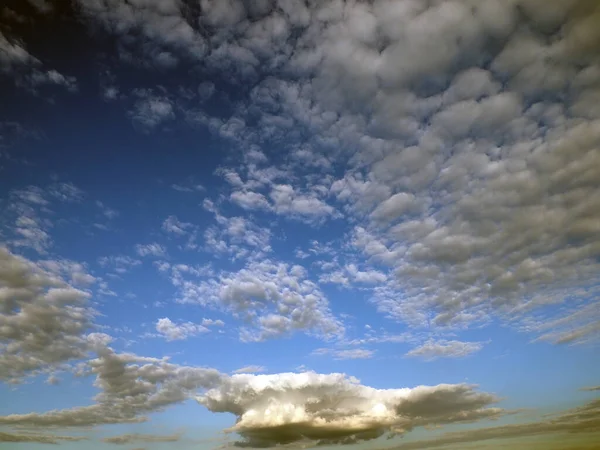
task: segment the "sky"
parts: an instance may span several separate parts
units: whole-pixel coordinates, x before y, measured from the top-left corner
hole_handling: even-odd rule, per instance
[[[4,0],[0,8],[0,443],[5,449],[112,449],[349,448],[371,450],[466,449],[594,450],[600,440],[600,16],[598,0],[320,0]]]

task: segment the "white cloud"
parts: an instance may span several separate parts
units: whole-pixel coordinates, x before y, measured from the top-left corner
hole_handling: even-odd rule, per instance
[[[479,342],[464,342],[453,340],[429,340],[420,346],[409,351],[405,356],[422,358],[429,361],[441,358],[461,358],[482,350],[483,344]]]
[[[230,199],[241,207],[248,210],[270,210],[271,206],[266,197],[262,194],[256,192],[250,191],[235,191],[231,194]]]
[[[186,322],[174,323],[168,317],[157,319],[155,328],[158,333],[164,337],[167,341],[184,340],[202,333],[206,333],[210,331],[209,329],[202,325],[191,323],[193,322]]]
[[[219,319],[213,319],[203,318],[202,323],[202,325],[207,327],[211,326],[215,326],[222,327],[226,324],[221,320]]]
[[[243,340],[258,341],[289,335],[296,332],[302,332],[328,339],[340,336],[344,331],[344,327],[331,313],[327,299],[315,283],[309,280],[305,269],[297,265],[292,266],[282,263],[276,263],[267,259],[260,262],[253,261],[237,272],[222,272],[217,279],[196,281],[186,278],[184,273],[174,281],[179,290],[178,301],[184,303],[207,305],[226,311],[246,323],[239,334]]]
[[[135,248],[138,255],[142,257],[146,257],[149,256],[158,258],[166,256],[166,248],[162,245],[155,242],[154,243],[144,244],[137,244]]]
[[[162,229],[168,233],[171,233],[176,235],[183,236],[187,234],[194,228],[193,224],[185,222],[181,222],[176,216],[171,215],[164,221],[162,225]]]
[[[263,366],[255,365],[249,365],[251,366],[246,366],[233,371],[234,374],[244,374],[259,373],[267,371],[265,370],[267,369]]]
[[[339,360],[369,359],[373,357],[375,353],[375,351],[368,349],[355,348],[353,349],[345,349],[323,348],[319,348],[312,352],[313,355],[322,356],[331,355],[334,359]]]
[[[113,267],[115,272],[119,274],[123,274],[127,272],[132,268],[141,265],[143,261],[131,257],[126,255],[117,255],[113,256],[108,256],[100,257],[98,260],[99,265],[104,268]]]
[[[198,402],[215,412],[230,412],[237,416],[236,424],[228,430],[242,436],[241,446],[262,447],[293,443],[307,439],[322,444],[350,443],[373,439],[389,433],[404,433],[417,426],[467,422],[496,417],[502,413],[501,409],[488,407],[497,400],[493,395],[475,392],[469,385],[445,385],[384,390],[361,385],[357,379],[340,374],[323,375],[312,372],[266,375],[237,374],[227,378],[218,386],[197,397]]]
[[[265,257],[272,250],[270,245],[271,235],[271,231],[265,227],[261,228],[250,220],[241,216],[227,217],[215,212],[217,225],[206,228],[204,235],[207,251],[212,253],[229,255],[236,259],[260,259]]]
[[[270,193],[270,198],[272,199],[274,211],[278,214],[285,215],[289,215],[293,217],[315,217],[317,218],[335,215],[335,209],[318,198],[313,196],[299,193],[290,185],[280,185],[274,185]]]

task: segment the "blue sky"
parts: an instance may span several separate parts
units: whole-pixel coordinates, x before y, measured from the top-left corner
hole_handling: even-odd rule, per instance
[[[26,1],[9,3],[0,10],[0,409],[0,441],[8,448],[43,448],[50,442],[66,448],[179,448],[351,446],[404,449],[518,445],[522,448],[592,448],[598,429],[598,373],[600,230],[599,8],[595,1],[567,0],[551,6],[537,0],[429,2],[391,1],[360,2],[123,0]]]

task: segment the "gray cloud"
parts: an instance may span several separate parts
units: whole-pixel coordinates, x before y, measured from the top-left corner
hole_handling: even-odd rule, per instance
[[[178,442],[181,438],[181,434],[167,435],[159,435],[137,434],[123,434],[125,435],[114,436],[108,437],[103,439],[104,442],[112,444],[121,445],[125,445],[141,443],[157,443]]]
[[[137,98],[133,108],[129,113],[133,123],[142,127],[142,129],[152,129],[163,123],[167,122],[175,118],[175,114],[173,102],[166,96],[147,90],[136,90],[134,93]]]
[[[446,433],[435,439],[411,442],[392,447],[395,450],[408,450],[427,449],[447,446],[453,444],[462,444],[475,443],[495,439],[505,439],[541,435],[552,435],[558,433],[590,433],[597,432],[600,427],[600,403],[597,399],[582,406],[568,410],[544,421],[482,428],[471,430]]]
[[[23,377],[45,371],[53,371],[69,360],[84,358],[88,349],[88,340],[84,334],[91,326],[93,312],[86,303],[90,294],[71,287],[62,280],[30,262],[11,253],[6,249],[0,247],[0,350],[0,379],[9,382],[19,382]]]
[[[74,442],[86,440],[88,439],[84,437],[68,436],[62,436],[50,434],[36,434],[24,433],[16,434],[14,433],[0,432],[0,442],[24,443],[25,442],[45,444],[58,444],[62,442]]]
[[[17,86],[24,88],[35,94],[38,93],[37,89],[45,85],[52,85],[61,86],[72,92],[76,92],[78,88],[76,77],[70,76],[66,76],[53,69],[46,70],[42,68],[43,64],[40,60],[28,52],[24,44],[18,39],[12,38],[0,32],[0,75],[7,75],[14,79]]]
[[[106,424],[127,423],[138,423],[148,419],[143,415],[163,410],[169,406],[180,403],[191,397],[198,389],[215,387],[223,377],[217,370],[174,365],[163,359],[143,357],[125,353],[118,354],[106,346],[105,340],[95,344],[98,358],[87,361],[84,365],[84,372],[96,376],[94,385],[101,390],[95,397],[93,405],[40,413],[14,414],[0,417],[0,425],[22,425],[38,427],[82,427]]]
[[[600,385],[597,386],[585,387],[580,390],[584,391],[600,391]]]

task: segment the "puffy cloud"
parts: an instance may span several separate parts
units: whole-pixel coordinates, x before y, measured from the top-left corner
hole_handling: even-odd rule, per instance
[[[262,194],[256,192],[250,191],[236,191],[231,194],[230,199],[241,207],[247,210],[270,210],[271,206],[266,197]]]
[[[409,351],[406,355],[410,357],[418,357],[427,360],[434,360],[440,358],[459,358],[464,357],[479,351],[483,346],[483,344],[479,342],[464,342],[453,340],[429,340],[420,346]]]
[[[275,185],[272,189],[270,196],[273,202],[274,211],[278,214],[285,215],[289,215],[293,217],[299,217],[318,218],[335,215],[335,209],[318,198],[314,196],[299,193],[290,185]]]
[[[385,221],[390,221],[395,219],[409,211],[415,204],[415,200],[413,195],[405,193],[398,193],[379,204],[371,214],[371,217],[376,220]]]
[[[241,331],[241,338],[245,340],[263,340],[288,335],[295,332],[303,332],[325,338],[332,338],[343,334],[344,327],[331,313],[327,299],[315,283],[308,279],[305,269],[300,266],[273,262],[267,259],[260,262],[251,261],[246,267],[236,272],[224,272],[214,279],[197,281],[187,278],[176,279],[176,285],[180,290],[179,301],[183,303],[193,303],[212,306],[226,311],[244,322],[244,326]]]
[[[210,331],[209,329],[202,325],[196,324],[189,322],[174,323],[168,317],[158,319],[155,327],[157,332],[164,337],[167,341],[184,340],[202,333],[206,333]]]
[[[84,358],[88,349],[88,342],[84,334],[90,328],[93,312],[87,304],[88,293],[72,288],[57,276],[53,275],[32,263],[11,253],[6,248],[0,248],[0,350],[0,379],[9,382],[19,382],[23,377],[43,372],[50,372],[59,368],[67,361]]]
[[[237,216],[235,217],[227,217],[215,212],[216,220],[218,225],[206,228],[204,235],[207,250],[219,254],[227,254],[231,255],[236,259],[258,259],[262,258],[271,251],[270,241],[271,237],[271,231],[267,228],[261,228],[247,218]]]
[[[214,326],[223,327],[225,324],[222,320],[218,319],[210,319],[204,318],[202,321],[202,325],[205,326]]]
[[[134,123],[139,125],[145,129],[152,129],[163,123],[174,119],[175,115],[173,102],[168,97],[156,94],[150,91],[144,90],[139,90],[134,93],[138,97],[133,108],[129,113],[131,118]]]
[[[89,274],[86,265],[72,261],[66,260],[42,260],[38,261],[38,265],[54,275],[68,279],[72,285],[86,287],[96,282],[97,278]]]
[[[194,228],[193,224],[186,222],[182,222],[175,216],[171,215],[164,221],[162,225],[162,229],[168,233],[174,234],[176,235],[183,236],[187,234]]]
[[[228,430],[240,435],[243,440],[237,445],[251,447],[266,447],[308,440],[322,444],[349,443],[377,438],[388,433],[403,433],[417,426],[467,422],[496,417],[502,413],[501,409],[488,407],[497,400],[493,395],[474,391],[470,385],[446,385],[384,390],[361,385],[357,379],[340,374],[323,375],[312,372],[268,375],[256,375],[238,374],[225,379],[219,386],[197,397],[198,402],[214,412],[229,412],[237,416],[236,424]]]

